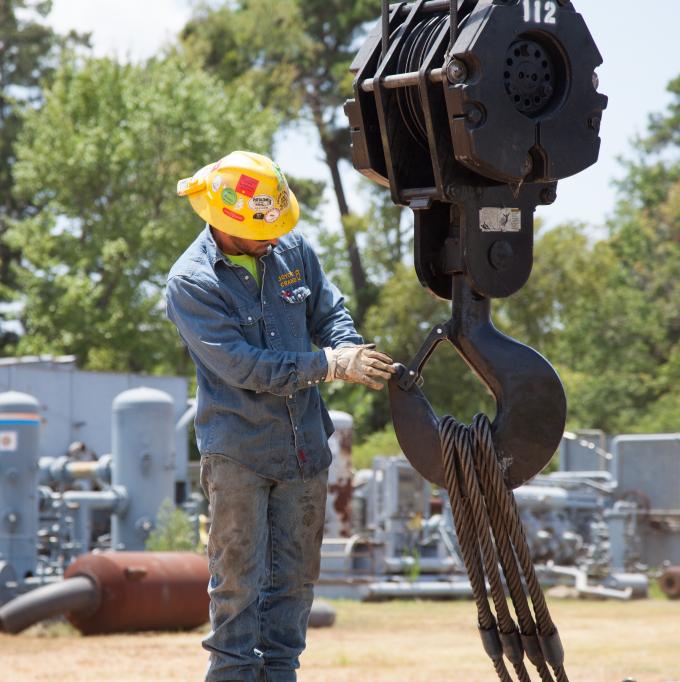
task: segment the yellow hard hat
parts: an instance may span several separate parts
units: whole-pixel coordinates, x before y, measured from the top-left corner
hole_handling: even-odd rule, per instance
[[[188,196],[193,209],[200,217],[215,228],[227,234],[245,239],[262,240],[274,239],[288,233],[298,223],[300,211],[298,201],[288,186],[287,180],[278,165],[263,155],[242,151],[234,151],[215,163],[205,166],[193,176],[179,181],[177,187],[177,196]]]

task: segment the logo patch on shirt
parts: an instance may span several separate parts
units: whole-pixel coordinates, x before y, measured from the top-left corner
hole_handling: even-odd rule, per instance
[[[278,281],[281,287],[288,287],[300,282],[302,282],[302,274],[300,269],[295,269],[294,271],[290,271],[282,274],[278,276]]]

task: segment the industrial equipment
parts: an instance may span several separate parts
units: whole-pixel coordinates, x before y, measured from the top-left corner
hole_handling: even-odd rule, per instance
[[[527,282],[533,261],[533,214],[537,205],[555,202],[557,182],[594,164],[598,158],[600,121],[608,99],[599,93],[596,68],[603,62],[584,21],[569,0],[423,0],[392,5],[383,0],[382,19],[354,60],[354,99],[347,103],[355,168],[391,190],[393,202],[410,207],[415,213],[415,267],[422,284],[439,297],[452,300],[452,318],[436,326],[412,361],[390,383],[390,400],[395,430],[404,454],[425,478],[448,489],[460,547],[477,602],[481,640],[500,679],[509,679],[506,659],[521,679],[529,679],[524,660],[525,654],[544,679],[566,680],[563,650],[537,581],[512,491],[543,470],[560,443],[566,419],[566,397],[557,373],[539,353],[498,332],[490,320],[490,299],[511,296]],[[437,346],[448,339],[497,400],[494,422],[479,414],[469,428],[450,417],[438,419],[418,385],[422,368]],[[520,624],[518,629],[507,605],[502,582],[506,583]],[[528,607],[527,593],[534,607],[534,616]],[[492,597],[496,613],[490,609],[488,596]]]
[[[99,634],[129,631],[196,628],[207,621],[209,600],[206,588],[209,578],[207,562],[204,557],[193,553],[106,552],[98,554],[84,554],[69,566],[62,581],[41,587],[18,598],[0,608],[0,631],[18,633],[30,625],[50,617],[66,614],[70,622],[84,634]]]
[[[145,544],[163,501],[173,500],[177,487],[174,451],[176,428],[173,401],[169,394],[145,386],[122,392],[113,401],[111,413],[112,452],[94,461],[75,461],[65,457],[40,457],[42,420],[39,400],[29,395],[13,391],[0,394],[0,631],[16,633],[44,619],[63,614],[84,634],[156,629],[194,628],[208,621],[208,569],[205,557],[196,553],[144,552]],[[330,606],[315,602],[309,621],[312,628],[333,625],[335,614]],[[198,505],[193,496],[184,504],[198,525]],[[97,514],[105,514],[104,535],[98,533]],[[71,488],[82,481],[95,484],[97,489]]]
[[[322,548],[321,575],[316,593],[326,597],[371,600],[394,598],[470,598],[472,594],[455,528],[450,504],[444,490],[434,488],[401,456],[374,458],[372,470],[361,470],[355,475],[352,502],[352,533],[350,537],[325,536]],[[646,597],[648,593],[647,570],[662,564],[646,564],[644,510],[633,503],[620,500],[620,488],[610,471],[558,472],[536,477],[531,483],[515,489],[514,494],[537,575],[543,588],[566,584],[578,596],[625,600]],[[621,523],[622,504],[628,523]]]

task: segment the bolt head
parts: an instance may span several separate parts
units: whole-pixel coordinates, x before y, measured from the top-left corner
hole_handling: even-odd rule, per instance
[[[595,132],[599,133],[601,124],[601,118],[598,116],[594,116],[588,119],[588,127]]]
[[[465,81],[468,76],[468,71],[465,63],[458,59],[454,59],[446,66],[446,72],[447,78],[451,84],[459,84]]]
[[[449,200],[453,201],[457,199],[459,194],[457,185],[452,184],[447,186],[445,191],[446,195]]]
[[[547,205],[553,204],[557,198],[557,191],[553,188],[546,188],[541,191],[540,198],[542,204]]]
[[[599,87],[600,83],[599,76],[597,72],[593,72],[592,78],[593,88],[597,91]]]
[[[540,87],[540,92],[542,96],[547,98],[553,95],[554,89],[551,84],[545,84]]]
[[[493,244],[489,252],[489,261],[494,268],[499,271],[506,271],[511,265],[514,255],[514,251],[510,243],[504,240],[500,240]]]
[[[472,107],[467,113],[466,117],[467,121],[475,125],[477,125],[481,123],[484,117],[482,111],[477,107]]]

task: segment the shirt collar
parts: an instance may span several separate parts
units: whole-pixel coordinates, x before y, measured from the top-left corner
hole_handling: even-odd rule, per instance
[[[207,223],[204,231],[204,248],[211,266],[215,268],[216,264],[221,261],[228,265],[230,264],[226,257],[217,244],[212,234],[210,225]]]

